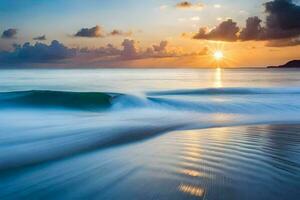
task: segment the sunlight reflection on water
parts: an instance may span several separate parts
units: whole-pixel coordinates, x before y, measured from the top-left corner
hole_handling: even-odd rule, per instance
[[[215,71],[214,84],[214,85],[216,88],[220,88],[223,87],[222,80],[222,70],[221,68],[217,68]]]

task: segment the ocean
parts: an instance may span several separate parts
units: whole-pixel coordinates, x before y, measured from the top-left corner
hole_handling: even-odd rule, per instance
[[[167,199],[281,199],[297,199],[300,193],[300,71],[293,69],[84,69],[28,69],[24,70],[15,69],[11,70],[0,70],[0,199]]]

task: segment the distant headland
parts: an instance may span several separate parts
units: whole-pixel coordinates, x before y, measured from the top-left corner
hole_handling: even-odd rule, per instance
[[[300,68],[300,60],[294,60],[290,61],[283,65],[275,66],[269,66],[266,68]]]

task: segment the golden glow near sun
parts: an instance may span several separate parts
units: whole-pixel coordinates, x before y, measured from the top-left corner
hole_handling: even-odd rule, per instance
[[[218,61],[223,59],[224,56],[222,51],[215,51],[213,55],[214,59]]]
[[[230,55],[230,53],[228,53],[228,47],[226,50],[225,45],[225,43],[221,42],[213,42],[215,43],[211,43],[208,48],[209,49],[209,53],[211,65],[214,68],[220,68],[232,65],[233,59],[229,57]],[[226,55],[225,53],[226,51]]]

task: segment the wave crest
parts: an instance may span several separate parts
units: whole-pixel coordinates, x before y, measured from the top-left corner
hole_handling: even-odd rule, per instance
[[[113,98],[122,94],[105,93],[95,92],[76,92],[58,91],[36,90],[32,90],[30,91],[26,91],[6,92],[0,93],[0,101],[2,105],[7,106],[11,105],[12,106],[21,106],[34,107],[51,108],[56,107],[74,109],[100,109],[107,108],[111,105]]]

